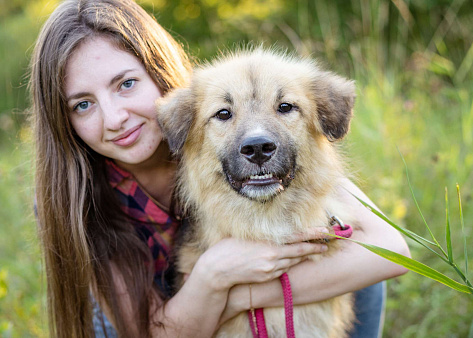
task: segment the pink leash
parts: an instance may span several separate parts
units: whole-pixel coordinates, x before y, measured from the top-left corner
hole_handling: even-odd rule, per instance
[[[295,338],[294,326],[293,315],[293,300],[291,287],[288,275],[285,273],[280,276],[280,281],[282,286],[284,298],[285,317],[286,321],[286,332],[288,338]]]
[[[288,338],[295,338],[293,315],[293,300],[291,287],[288,275],[285,273],[280,276],[280,280],[283,290],[286,326],[286,333]],[[268,338],[265,322],[263,308],[254,309],[254,314],[252,311],[248,311],[248,316],[251,329],[254,338]],[[343,225],[340,223],[333,226],[335,235],[346,238],[351,237],[353,230],[350,225]],[[253,316],[256,316],[255,324]]]
[[[351,226],[349,225],[344,225],[343,227],[340,225],[334,225],[333,227],[335,234],[336,235],[341,237],[348,238],[352,236],[353,230]]]
[[[286,319],[286,332],[288,338],[295,338],[294,326],[293,317],[293,303],[292,292],[289,279],[287,273],[283,273],[279,278],[282,286],[284,298],[284,304]],[[259,308],[254,310],[254,314],[250,311],[248,311],[249,322],[252,332],[254,338],[268,338],[265,322],[263,308]],[[254,324],[253,315],[256,317],[256,329]]]
[[[254,310],[254,314],[250,311],[248,311],[248,313],[249,321],[252,333],[254,338],[268,338],[265,322],[263,310],[263,308],[259,308]],[[256,320],[256,327],[255,327],[253,319],[253,315],[255,316]]]

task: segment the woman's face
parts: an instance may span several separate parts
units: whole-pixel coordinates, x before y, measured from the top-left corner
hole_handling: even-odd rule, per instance
[[[100,37],[86,40],[75,50],[66,66],[65,89],[71,124],[80,138],[95,151],[120,163],[131,165],[139,164],[149,159],[155,153],[162,139],[162,134],[155,118],[155,100],[161,96],[160,90],[148,74],[138,58],[127,52],[120,50],[107,38]]]

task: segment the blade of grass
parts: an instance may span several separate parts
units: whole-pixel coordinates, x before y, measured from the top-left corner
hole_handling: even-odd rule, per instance
[[[448,260],[443,256],[424,243],[425,241],[429,244],[438,247],[435,243],[428,240],[409,230],[399,226],[394,223],[381,213],[359,198],[357,196],[353,195],[356,199],[366,207],[372,212],[379,217],[403,234],[426,248],[432,252],[444,261],[448,263]]]
[[[405,167],[406,176],[410,191],[417,208],[418,211],[421,216],[423,221],[431,236],[435,244],[444,255],[444,256],[448,258],[447,254],[436,239],[428,224],[427,223],[418,203],[413,190],[409,177],[407,164],[402,154],[399,149],[400,148],[397,148]]]
[[[461,84],[465,78],[466,76],[470,71],[473,65],[473,44],[471,44],[471,45],[465,56],[458,69],[453,79],[456,84]]]
[[[450,250],[450,254],[451,260],[447,259],[431,248],[426,245],[421,241],[425,241],[435,246],[436,244],[427,240],[420,236],[412,232],[397,225],[391,221],[377,210],[373,208],[367,203],[362,200],[356,196],[352,194],[355,198],[372,212],[392,226],[399,231],[405,235],[423,246],[428,249],[435,254],[446,263],[450,265],[456,272],[466,284],[468,288],[469,286],[473,291],[473,286],[463,272],[459,269],[457,265],[453,260],[453,255]],[[448,236],[447,242],[450,242],[450,248],[451,246],[451,236]],[[447,221],[449,225],[449,218],[448,209],[447,210]],[[447,202],[446,204],[448,208],[448,194],[447,196]],[[446,191],[447,194],[449,193]]]
[[[466,276],[465,275],[458,267],[455,263],[452,263],[451,265],[458,274],[469,287],[473,287],[473,286]]]
[[[448,190],[446,186],[445,189],[445,193],[446,213],[446,240],[448,256],[449,263],[453,263],[453,255],[451,239],[451,234],[450,223],[449,214],[448,195]]]
[[[470,294],[473,294],[473,288],[462,284],[420,262],[392,251],[373,245],[360,242],[349,238],[345,238],[334,235],[329,235],[337,238],[349,240],[360,245],[374,253],[390,261],[400,265],[412,271],[441,283],[457,291]]]
[[[380,212],[372,207],[371,205],[359,198],[355,195],[352,194],[356,199],[372,212],[395,228],[399,231],[412,239],[415,239],[411,237],[413,237],[426,242],[429,244],[436,246],[437,245],[433,242],[420,236],[413,232],[397,225],[390,220]]]
[[[467,245],[467,241],[465,232],[464,227],[464,221],[463,217],[462,208],[461,197],[459,184],[457,183],[456,185],[457,189],[457,193],[459,204],[459,211],[461,224],[462,234],[464,243],[464,250],[465,270],[465,274],[468,274],[468,258]]]

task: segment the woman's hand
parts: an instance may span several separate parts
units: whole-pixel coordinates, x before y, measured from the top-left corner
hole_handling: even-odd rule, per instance
[[[234,295],[227,299],[238,300],[227,305],[220,319],[220,324],[249,308],[249,284],[266,282],[276,279],[290,268],[304,260],[310,255],[321,253],[327,251],[327,245],[318,243],[307,243],[303,241],[320,240],[328,237],[326,228],[315,228],[303,234],[294,235],[285,245],[277,246],[262,242],[253,242],[230,238],[224,239],[207,250],[198,260],[191,274],[185,278],[187,283],[192,280],[192,284],[201,283],[208,292],[215,294],[226,294],[230,292]]]
[[[233,238],[227,238],[222,240],[207,250],[201,257],[198,262],[206,266],[206,270],[209,277],[212,281],[214,288],[219,289],[219,288],[228,289],[237,284],[256,283],[266,282],[279,277],[291,267],[306,259],[310,255],[321,253],[327,250],[326,244],[301,242],[304,241],[325,238],[326,228],[312,229],[309,233],[296,235],[290,239],[289,244],[278,246],[263,242],[254,242],[241,240]]]

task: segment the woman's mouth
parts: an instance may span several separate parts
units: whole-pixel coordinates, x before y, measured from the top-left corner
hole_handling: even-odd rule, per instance
[[[122,147],[126,147],[130,146],[135,143],[136,139],[137,140],[141,133],[143,124],[142,124],[128,130],[115,138],[111,140],[114,144],[115,144]]]

